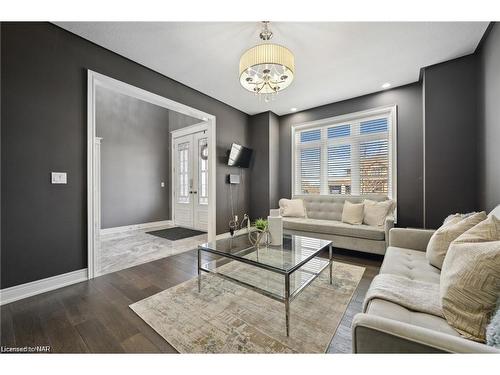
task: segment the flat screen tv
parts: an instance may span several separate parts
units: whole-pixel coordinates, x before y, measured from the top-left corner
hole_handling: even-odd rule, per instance
[[[244,168],[248,168],[249,166],[253,150],[240,145],[235,143],[233,143],[231,148],[229,152],[228,161],[228,165],[230,166]]]

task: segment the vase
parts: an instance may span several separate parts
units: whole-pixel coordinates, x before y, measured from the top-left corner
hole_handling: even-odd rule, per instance
[[[269,234],[267,230],[257,230],[258,234],[257,235],[256,245],[259,246],[263,246],[261,245],[267,246],[269,243]]]
[[[279,214],[279,210],[271,210],[271,214],[276,214],[272,211],[278,211],[278,216],[274,216],[272,215],[268,216],[268,229],[269,233],[268,236],[270,237],[268,241],[269,241],[270,245],[275,246],[281,246],[283,239],[283,223],[282,218]]]

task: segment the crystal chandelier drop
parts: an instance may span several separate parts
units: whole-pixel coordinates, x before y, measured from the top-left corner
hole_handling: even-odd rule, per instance
[[[264,42],[253,47],[248,50],[241,56],[239,66],[240,78],[240,82],[243,87],[261,97],[267,102],[273,99],[281,91],[288,87],[293,80],[295,70],[293,53],[285,47],[280,45],[269,43],[273,35],[269,27],[269,21],[262,21],[263,29],[259,36]]]

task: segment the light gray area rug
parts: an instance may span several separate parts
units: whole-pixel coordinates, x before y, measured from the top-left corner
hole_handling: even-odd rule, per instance
[[[334,262],[333,267],[333,285],[329,285],[328,268],[301,293],[290,305],[290,336],[286,337],[284,304],[211,274],[202,274],[202,293],[198,292],[197,277],[130,305],[132,310],[181,353],[325,353],[343,316],[355,290],[364,272],[363,267]],[[266,289],[274,292],[283,293],[283,276],[233,261],[219,268],[218,271],[246,281],[251,281]],[[306,275],[296,271],[292,285],[298,285]]]

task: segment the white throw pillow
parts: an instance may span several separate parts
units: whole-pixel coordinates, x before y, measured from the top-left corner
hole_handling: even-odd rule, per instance
[[[372,226],[382,226],[385,224],[385,220],[389,213],[390,213],[393,206],[393,200],[387,200],[378,202],[376,201],[365,199],[363,203],[364,205],[364,214],[363,223]]]
[[[451,242],[467,231],[487,218],[486,213],[483,211],[462,219],[459,215],[451,219],[444,225],[435,231],[430,239],[426,249],[426,257],[430,264],[440,269],[441,269],[447,252]]]
[[[344,203],[342,215],[342,222],[350,224],[362,224],[363,220],[364,210],[364,203],[352,203],[346,200]]]
[[[279,200],[279,204],[281,216],[286,217],[306,217],[306,210],[302,199],[285,199],[283,198]]]

